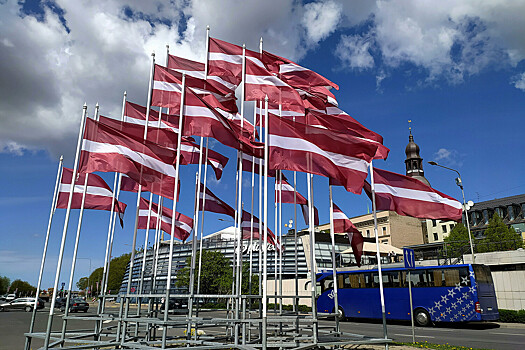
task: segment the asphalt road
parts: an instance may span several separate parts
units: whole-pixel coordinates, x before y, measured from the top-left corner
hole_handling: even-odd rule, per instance
[[[525,349],[525,325],[521,325],[490,323],[470,323],[468,324],[445,324],[426,328],[416,327],[416,341],[427,341],[431,343],[441,344],[460,345],[476,348],[491,349]],[[23,349],[25,340],[24,333],[28,331],[31,314],[21,311],[0,312],[0,350]],[[375,337],[383,337],[383,331],[381,322],[363,320],[355,321],[341,322],[341,331]],[[409,323],[388,322],[388,337],[396,341],[411,342],[411,328]],[[46,308],[37,312],[35,331],[40,332],[45,331],[49,313],[48,306]],[[94,321],[88,321],[70,320],[68,324],[68,329],[93,329]],[[53,324],[53,330],[60,330],[62,325],[62,313],[57,312]],[[34,339],[32,348],[36,349],[44,344],[41,340]],[[332,325],[334,320],[320,320],[321,325]],[[96,307],[92,305],[88,314],[92,314],[96,311]],[[208,316],[219,316],[219,312],[210,312]],[[119,312],[115,305],[114,312]]]

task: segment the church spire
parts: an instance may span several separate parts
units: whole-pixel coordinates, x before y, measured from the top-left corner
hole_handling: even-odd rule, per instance
[[[423,162],[423,158],[420,157],[419,152],[420,150],[418,145],[414,142],[414,138],[411,131],[411,120],[409,120],[409,142],[405,149],[406,157],[405,161],[406,169],[406,175],[417,179],[430,186],[428,180],[424,177]]]

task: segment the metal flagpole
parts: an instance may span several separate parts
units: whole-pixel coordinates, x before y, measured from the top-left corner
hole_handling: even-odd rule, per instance
[[[259,284],[258,295],[262,297],[263,291],[263,287],[265,290],[266,285],[263,286],[263,276],[262,267],[263,261],[263,235],[261,223],[262,216],[263,194],[263,165],[264,159],[260,158],[259,161],[259,194],[258,198],[259,202],[258,204],[259,222],[258,228],[259,238],[258,261],[258,274]],[[261,99],[259,106],[261,107],[259,108],[260,116],[259,114],[260,126],[259,128],[261,140],[262,141],[266,142],[264,137],[263,128],[264,123],[263,116],[263,102]],[[263,317],[263,309],[262,300],[259,299],[259,317]],[[259,46],[260,55],[263,53],[263,39],[261,36]],[[262,340],[263,334],[262,325],[259,325],[259,335]],[[252,157],[252,160],[255,164],[255,157]],[[254,125],[255,129],[256,127],[255,123]],[[264,244],[266,244],[265,240]]]
[[[84,211],[85,199],[87,192],[89,173],[87,173],[85,177],[84,185],[79,216],[72,261],[71,265],[70,274],[68,285],[65,308],[62,326],[61,339],[60,343],[62,346],[64,341],[67,325],[67,317],[69,313],[69,309],[71,298],[71,292],[73,285],[73,281],[75,269],[78,250],[78,247],[81,229]],[[94,115],[94,120],[98,121],[99,111],[99,104],[97,103],[95,108]],[[72,178],[71,186],[75,187],[76,178]]]
[[[58,288],[60,274],[64,251],[67,232],[71,209],[71,206],[73,195],[74,186],[71,186],[68,201],[61,242],[54,284],[53,294],[50,307],[49,315],[44,343],[44,349],[46,350],[49,348],[49,344],[53,319]],[[84,104],[78,139],[72,177],[72,183],[77,175],[78,163],[83,135],[83,133],[87,111],[87,105]]]
[[[122,315],[126,318],[128,317],[131,288],[135,255],[136,242],[138,229],[139,211],[142,189],[142,185],[139,183],[138,189],[136,207],[136,213],[134,230],[132,244],[132,248],[129,266],[128,277],[125,300],[125,309],[123,310],[123,303],[121,303],[119,314],[119,318],[122,324],[121,344],[125,342],[126,335],[127,321],[122,321]],[[147,132],[151,107],[151,100],[153,79],[155,60],[155,53],[152,53],[152,58],[149,83],[147,107],[143,140],[147,140]],[[117,342],[118,340],[118,332],[117,334]]]
[[[283,293],[282,276],[283,264],[282,266],[283,250],[284,245],[282,238],[282,172],[280,169],[279,174],[279,179],[280,183],[279,190],[279,231],[278,229],[279,235],[280,245],[281,249],[279,249],[279,296],[280,294],[279,301],[279,312],[282,316],[282,307],[283,299],[282,297]],[[280,323],[280,329],[282,333],[282,323]]]
[[[313,331],[313,340],[315,345],[318,341],[318,326],[315,289],[316,287],[316,270],[315,247],[315,238],[314,221],[313,198],[313,175],[308,173],[307,174],[308,197],[309,215],[309,227],[310,239],[311,277],[311,299],[312,309]]]
[[[334,217],[333,204],[332,189],[332,185],[329,185],[330,214],[330,228],[332,248],[332,269],[333,275],[332,273],[334,284],[334,307],[336,330],[339,334],[340,329],[339,320],[339,314],[338,293],[338,289],[336,271],[335,246],[335,236]]]
[[[201,224],[200,231],[199,254],[198,273],[197,284],[197,294],[200,294],[200,288],[201,276],[202,264],[203,242],[203,237],[204,217],[206,198],[207,173],[208,168],[209,167],[205,166],[204,171],[204,176],[203,185],[204,191],[202,194],[202,203]],[[206,163],[207,165],[208,153],[208,138],[206,138],[206,151],[205,153]],[[197,309],[197,316],[198,314],[198,307]]]
[[[73,281],[75,269],[78,247],[83,216],[85,203],[85,199],[87,191],[88,184],[89,172],[85,177],[83,192],[78,223],[73,255],[68,286],[66,301],[63,320],[62,327],[60,344],[63,345],[67,326],[67,317],[68,317],[71,298],[71,292],[73,285]],[[73,178],[71,186],[75,186]],[[95,117],[98,112],[98,103],[97,106],[97,111]]]
[[[194,292],[195,276],[196,250],[197,244],[196,240],[198,229],[198,220],[199,216],[198,214],[200,202],[199,200],[200,194],[200,178],[201,164],[199,164],[199,171],[195,175],[195,182],[196,190],[195,188],[194,211],[194,224],[192,242],[192,251],[190,273],[189,293],[188,304],[188,317],[187,334],[186,332],[187,339],[191,339],[191,332],[193,304]],[[201,136],[201,145],[199,159],[199,163],[202,163],[203,138]]]
[[[176,160],[175,169],[175,173],[174,196],[173,201],[172,222],[170,242],[170,247],[168,267],[168,273],[166,283],[166,291],[164,307],[164,321],[162,339],[162,348],[166,349],[167,331],[167,325],[169,309],[169,298],[171,287],[171,281],[173,261],[174,240],[176,221],[176,213],[178,190],[179,173],[180,163],[180,152],[183,129],[184,105],[186,84],[185,86],[186,75],[183,72],[182,77],[182,82],[179,123],[179,134],[178,139]]]
[[[31,320],[28,334],[29,333],[32,333],[34,329],[34,325],[36,314],[38,302],[38,298],[40,291],[42,279],[43,271],[45,263],[47,253],[47,249],[49,241],[50,231],[55,210],[57,198],[58,198],[58,190],[62,175],[63,157],[64,156],[60,156],[57,173],[55,185],[48,223],[41,262],[38,280],[36,289],[37,293],[33,307]],[[30,336],[26,336],[25,346],[25,350],[29,350],[31,345],[32,338]]]
[[[109,220],[107,237],[105,255],[103,270],[102,281],[103,284],[101,300],[99,299],[97,310],[97,314],[103,313],[105,308],[105,297],[107,289],[108,273],[110,261],[111,260],[110,253],[110,244],[112,241],[112,237],[114,230],[114,220],[116,220],[116,216],[114,210],[114,204],[110,211],[110,220]],[[117,191],[117,180],[120,188],[120,183],[121,175],[115,172],[114,179],[112,199],[112,203],[115,203],[115,191]],[[125,105],[126,101],[128,92],[124,91],[123,98],[121,113],[121,121],[124,121]],[[97,335],[97,341],[100,337],[99,334],[99,330],[102,329],[102,320],[95,323],[95,332]],[[117,200],[118,202],[118,195]]]
[[[277,313],[277,308],[278,300],[277,296],[278,286],[278,253],[277,249],[274,249],[274,312]],[[280,170],[276,170],[276,176],[274,182],[274,231],[277,236],[278,234],[278,205],[277,184]],[[277,242],[278,237],[276,236],[275,238]]]
[[[294,231],[294,245],[295,253],[294,251],[295,257],[295,295],[293,308],[294,312],[298,312],[298,307],[299,303],[298,294],[299,289],[298,278],[298,251],[297,230],[298,226],[297,219],[297,175],[296,171],[293,172],[294,180],[294,226],[295,224]],[[296,326],[296,331],[298,331],[298,322]],[[294,119],[295,122],[295,116]]]
[[[252,280],[253,258],[253,241],[254,221],[254,217],[253,213],[254,209],[254,198],[255,176],[255,160],[252,156],[251,184],[251,198],[250,221],[250,231],[249,254],[249,290],[248,294],[251,295],[252,293]],[[255,101],[254,106],[254,139],[256,132],[257,106],[257,101]],[[250,300],[250,311],[251,309],[251,298]]]
[[[263,266],[262,311],[262,349],[267,350],[267,258],[268,254],[267,250],[268,232],[268,192],[268,140],[269,133],[268,128],[268,95],[265,98],[265,117],[264,132],[265,136],[264,141],[264,221],[263,219],[264,227],[263,250]]]
[[[380,251],[378,235],[377,222],[376,206],[375,191],[374,175],[373,165],[371,161],[370,164],[371,185],[372,195],[373,214],[374,220],[374,232],[376,243],[376,251],[378,270],[380,290],[380,296],[383,326],[384,338],[388,339],[387,331],[386,316],[384,294],[384,290],[383,283],[381,262],[380,255]],[[388,343],[385,343],[385,349],[388,350]]]
[[[235,319],[238,320],[240,315],[241,300],[242,288],[241,290],[242,276],[242,230],[241,225],[243,213],[242,204],[242,181],[243,171],[242,156],[243,152],[239,151],[239,165],[238,199],[237,207],[238,209],[237,221],[236,225],[238,229],[237,238],[237,270],[236,281],[237,285],[236,292]],[[241,133],[243,132],[244,120],[245,83],[246,67],[246,56],[245,52],[247,46],[243,43],[242,73],[240,110],[241,120]],[[239,339],[240,324],[236,321],[235,330],[235,345],[238,345]]]

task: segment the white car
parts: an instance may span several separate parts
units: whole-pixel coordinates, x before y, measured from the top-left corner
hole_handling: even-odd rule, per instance
[[[8,294],[6,297],[6,301],[8,302],[13,300],[16,299],[16,294],[12,293],[13,294]]]

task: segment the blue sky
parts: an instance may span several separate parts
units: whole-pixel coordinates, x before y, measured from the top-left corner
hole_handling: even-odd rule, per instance
[[[165,62],[165,44],[170,43],[170,52],[190,59],[204,60],[204,26],[211,25],[211,36],[256,49],[261,35],[267,50],[289,58],[326,76],[341,87],[335,93],[341,108],[369,128],[383,135],[385,144],[391,151],[388,161],[375,161],[374,166],[404,174],[404,150],[408,140],[408,120],[412,119],[412,130],[425,162],[425,175],[434,188],[459,199],[461,194],[454,182],[454,173],[428,165],[426,161],[433,160],[461,171],[467,199],[476,202],[525,192],[524,165],[522,160],[525,100],[525,25],[521,15],[525,10],[525,1],[511,1],[480,5],[475,1],[453,2],[416,1],[394,2],[389,1],[311,2],[276,1],[273,5],[266,2],[202,1],[167,4],[161,1],[108,1],[103,4],[78,4],[72,1],[31,2],[22,7],[15,1],[9,0],[0,4],[0,64],[5,77],[0,84],[0,168],[4,187],[0,197],[0,275],[27,280],[36,284],[59,155],[64,153],[66,166],[71,168],[82,106],[86,100],[91,116],[96,102],[100,102],[102,115],[119,117],[123,90],[127,90],[130,101],[146,104],[149,54],[155,50],[158,62]],[[75,280],[102,264],[109,214],[100,210],[85,213]],[[220,182],[211,181],[209,187],[228,203],[234,204],[234,151],[215,142],[213,148],[229,157],[230,161]],[[128,204],[124,230],[117,228],[114,256],[130,251],[136,196],[125,192],[120,199]],[[43,286],[52,286],[65,210],[57,210],[54,220]],[[334,191],[334,200],[350,217],[366,213],[370,205],[367,197],[350,194],[339,188]],[[186,215],[192,215],[195,166],[184,166],[182,172],[182,199],[179,208]],[[328,222],[328,179],[315,177],[315,203],[320,212],[321,222]],[[78,213],[71,218],[61,283],[68,280]],[[217,220],[222,216],[206,213],[205,234],[227,227],[230,223]],[[293,217],[292,205],[284,205],[283,222]],[[306,196],[306,176],[299,174],[299,190]],[[244,173],[244,189],[249,189],[250,173]],[[145,232],[138,232],[138,246],[143,244]],[[113,174],[101,174],[112,185]],[[268,222],[273,228],[273,208]],[[250,199],[247,194],[243,199],[248,208]],[[299,216],[299,228],[305,226]]]

